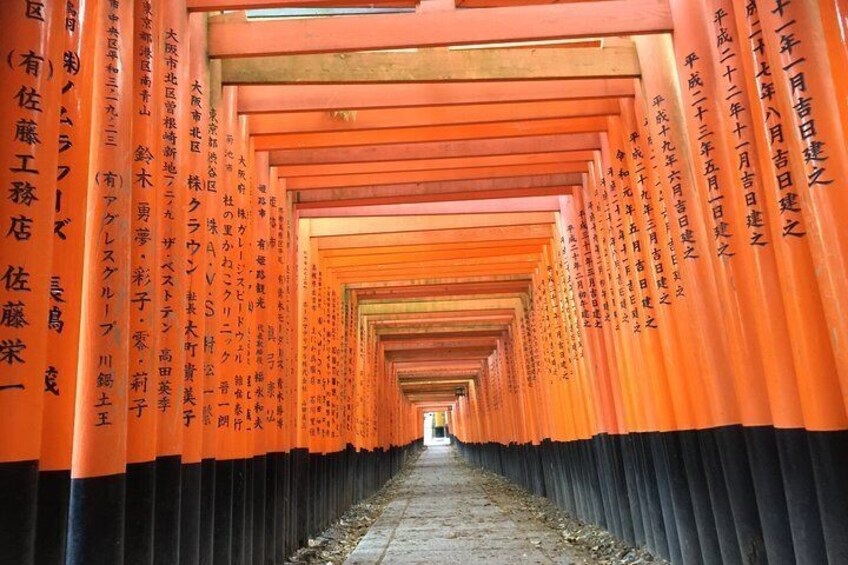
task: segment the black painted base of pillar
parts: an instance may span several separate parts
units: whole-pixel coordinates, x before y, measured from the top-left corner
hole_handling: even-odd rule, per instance
[[[544,441],[539,445],[456,443],[462,455],[471,463],[504,476],[536,495],[545,496],[579,519],[601,525],[617,537],[676,563],[739,564],[848,563],[848,482],[844,478],[848,463],[848,432],[815,432],[758,427],[731,426],[697,431],[594,436],[591,440],[567,442]]]
[[[248,565],[284,564],[288,557],[331,524],[352,505],[373,494],[401,469],[411,453],[421,447],[419,442],[387,449],[357,451],[351,446],[336,453],[312,454],[302,449],[238,460],[208,460],[187,465],[177,457],[163,457],[151,462],[128,464],[126,474],[73,480],[67,471],[38,472],[37,462],[0,464],[0,565],[44,564],[49,565],[144,565],[174,563],[206,565],[241,563]]]

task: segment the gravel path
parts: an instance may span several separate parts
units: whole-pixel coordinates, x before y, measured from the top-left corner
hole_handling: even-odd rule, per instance
[[[292,563],[341,565],[445,563],[528,564],[624,564],[663,563],[646,552],[629,547],[601,529],[575,520],[543,498],[536,497],[498,476],[472,467],[465,462],[452,447],[431,446],[375,496],[349,510],[340,521],[292,558]]]

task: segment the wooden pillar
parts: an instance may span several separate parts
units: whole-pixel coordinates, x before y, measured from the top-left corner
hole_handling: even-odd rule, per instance
[[[0,501],[0,545],[8,549],[9,560],[20,563],[32,563],[34,556],[39,459],[41,452],[45,379],[55,379],[47,354],[48,324],[51,307],[50,283],[53,272],[52,257],[56,197],[54,181],[57,168],[60,117],[58,100],[64,76],[63,55],[66,39],[63,27],[65,16],[64,4],[18,3],[3,10],[0,21],[6,31],[0,41],[5,61],[1,92],[5,132],[0,143],[0,182],[4,188],[0,217],[0,365],[0,407],[4,416],[3,430],[0,434],[0,473],[4,486]],[[57,445],[50,458],[66,459],[66,450]]]
[[[159,322],[159,236],[159,193],[163,185],[160,120],[162,113],[162,91],[156,87],[163,59],[161,48],[163,7],[161,1],[137,0],[134,7],[132,142],[132,200],[130,222],[131,227],[129,360],[127,389],[128,409],[127,440],[127,458],[126,559],[131,562],[151,561],[154,549],[154,514],[156,481],[158,373],[156,369],[156,338]]]
[[[83,272],[83,293],[79,372],[75,414],[67,564],[116,563],[124,559],[124,533],[126,442],[128,408],[126,392],[129,361],[129,302],[123,299],[130,285],[132,166],[132,66],[119,63],[132,60],[133,3],[99,2],[93,24],[95,29],[92,134],[87,208],[86,245]]]
[[[236,87],[225,87],[218,112],[221,153],[221,181],[217,186],[220,205],[219,221],[221,258],[218,263],[221,291],[218,325],[218,354],[214,358],[219,366],[216,387],[216,434],[215,521],[214,561],[228,562],[232,559],[233,489],[233,476],[237,457],[236,438],[233,425],[234,415],[235,334],[237,330],[237,316],[235,286],[236,240],[236,227],[235,182],[237,121],[236,108]]]
[[[65,50],[61,74],[62,87],[59,123],[58,172],[56,189],[53,249],[53,262],[47,326],[48,330],[47,361],[45,370],[42,449],[39,471],[38,508],[52,508],[51,512],[39,511],[35,562],[64,564],[67,530],[71,460],[72,456],[74,407],[76,393],[82,296],[83,260],[85,242],[88,165],[90,137],[92,62],[91,56],[95,32],[91,26],[96,6],[93,1],[74,1],[65,6],[64,34]]]
[[[204,250],[202,259],[203,283],[201,293],[203,297],[201,311],[204,318],[202,340],[202,375],[200,383],[195,385],[202,387],[202,424],[200,526],[200,543],[199,558],[201,563],[213,562],[215,555],[216,480],[219,463],[218,435],[220,410],[219,384],[223,375],[220,360],[222,344],[222,306],[223,276],[222,219],[224,183],[223,152],[224,144],[221,125],[222,93],[219,78],[220,66],[213,61],[209,63],[206,87],[207,129],[204,137],[207,161],[205,171],[205,216],[202,229]],[[197,25],[190,16],[191,27]]]
[[[837,78],[830,63],[830,56],[839,57],[838,49],[831,55],[823,26],[830,28],[834,24],[822,24],[819,3],[810,1],[793,3],[762,1],[756,3],[765,51],[770,60],[776,104],[781,108],[786,129],[782,132],[790,153],[802,158],[804,176],[794,181],[792,193],[797,189],[798,200],[792,202],[782,199],[782,205],[801,209],[807,227],[808,241],[816,267],[815,272],[831,345],[836,362],[839,386],[831,385],[827,389],[842,396],[842,410],[832,402],[815,410],[816,424],[806,423],[807,430],[841,432],[827,434],[813,433],[807,436],[814,484],[817,494],[825,555],[830,560],[838,560],[848,553],[848,541],[840,534],[848,525],[848,487],[836,478],[836,469],[847,464],[843,437],[848,425],[845,411],[848,394],[848,329],[846,289],[846,262],[843,258],[848,248],[848,235],[841,227],[848,204],[848,196],[839,188],[848,174],[848,143],[845,136],[844,100],[840,101],[835,94],[844,94],[844,77]],[[800,538],[794,549],[812,560],[822,556],[820,544]],[[803,399],[812,393],[815,383],[801,381],[799,388]],[[810,511],[810,517],[796,525],[805,526],[814,516]],[[809,499],[809,494],[796,493],[800,499]]]
[[[157,404],[158,408],[154,563],[175,562],[179,557],[183,435],[184,427],[182,405],[184,396],[185,366],[184,333],[186,321],[186,238],[185,221],[189,197],[187,183],[189,163],[189,117],[188,113],[189,71],[189,37],[184,2],[163,2],[162,31],[162,62],[157,86],[160,90],[161,152],[160,162],[162,182],[159,192],[159,313],[156,340]]]

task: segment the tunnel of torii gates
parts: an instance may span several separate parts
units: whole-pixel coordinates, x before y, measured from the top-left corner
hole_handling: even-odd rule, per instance
[[[574,515],[675,563],[844,563],[848,562],[848,66],[846,0],[597,0],[573,3],[538,0],[5,0],[0,11],[0,110],[0,562],[4,564],[279,563],[354,503],[376,491],[419,446],[424,412],[446,410],[461,456],[544,495]]]

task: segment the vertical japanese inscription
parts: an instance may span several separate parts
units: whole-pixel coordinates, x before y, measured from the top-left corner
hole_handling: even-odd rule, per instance
[[[182,447],[182,407],[184,388],[186,298],[187,288],[185,252],[185,217],[188,203],[187,174],[188,165],[187,106],[188,99],[186,14],[176,2],[164,2],[163,7],[162,32],[160,42],[162,48],[161,65],[158,75],[160,94],[160,151],[159,166],[162,180],[159,190],[159,255],[158,259],[159,281],[159,310],[156,347],[156,404],[158,412],[157,432],[158,436],[157,456],[180,455]]]
[[[73,417],[77,378],[85,237],[89,142],[90,142],[92,57],[93,34],[98,32],[92,28],[93,3],[77,0],[65,3],[64,39],[60,80],[61,96],[58,137],[58,168],[55,187],[52,270],[49,283],[48,332],[47,362],[44,371],[44,428],[42,436],[45,443],[40,464],[42,470],[66,470],[70,468],[73,430]]]
[[[63,69],[59,50],[64,38],[60,31],[64,6],[50,6],[43,2],[17,2],[4,7],[0,19],[4,32],[0,41],[4,79],[0,87],[3,135],[0,139],[0,242],[0,389],[0,406],[7,422],[7,431],[0,433],[0,461],[33,460],[39,456],[47,331],[57,152],[58,104],[49,102],[58,98]]]
[[[130,285],[130,223],[132,176],[130,119],[132,110],[132,68],[124,63],[130,59],[133,29],[132,2],[124,0],[101,3],[96,23],[94,98],[92,118],[92,141],[88,192],[85,260],[83,288],[80,371],[76,415],[72,474],[77,477],[96,476],[123,472],[125,463],[129,314],[128,289]]]
[[[158,211],[157,193],[161,184],[158,117],[160,113],[158,92],[154,85],[159,63],[158,41],[160,32],[161,3],[153,0],[136,0],[133,91],[134,99],[133,113],[132,174],[131,244],[132,250],[129,298],[130,304],[130,361],[128,389],[128,461],[150,461],[155,455],[155,436],[157,380],[155,374],[155,343],[158,297],[157,243]]]
[[[220,321],[221,282],[219,270],[221,257],[221,243],[220,218],[221,206],[219,190],[220,186],[221,162],[219,139],[220,129],[218,107],[211,102],[211,91],[207,135],[206,196],[206,216],[204,220],[205,254],[205,298],[203,308],[204,323],[203,332],[203,398],[202,421],[205,430],[204,439],[204,458],[216,453],[214,437],[216,427],[217,405],[216,388],[220,374],[219,364],[217,358]]]
[[[757,91],[762,105],[765,109],[765,125],[777,191],[778,209],[781,225],[781,235],[785,238],[804,238],[806,234],[802,212],[802,204],[796,183],[804,181],[794,177],[790,162],[789,148],[785,136],[789,134],[786,130],[785,120],[779,109],[773,71],[767,54],[763,30],[756,6],[752,0],[748,6],[746,13],[749,28],[748,42],[757,66],[755,77]],[[796,41],[790,31],[785,41],[786,45],[781,50],[791,55]],[[785,7],[775,12],[781,15]],[[787,31],[790,27],[784,27],[782,31]],[[796,65],[789,64],[789,69]],[[802,104],[808,105],[808,100]]]
[[[205,395],[204,343],[208,284],[206,278],[207,231],[205,223],[208,211],[209,147],[208,137],[210,97],[205,38],[205,20],[202,14],[190,15],[187,37],[189,41],[189,59],[190,77],[185,77],[187,98],[187,160],[188,172],[185,179],[183,202],[186,203],[184,232],[185,278],[184,297],[185,315],[182,335],[184,356],[183,377],[184,385],[181,401],[181,416],[184,432],[183,462],[195,463],[202,457],[203,435],[203,412],[207,399]]]

